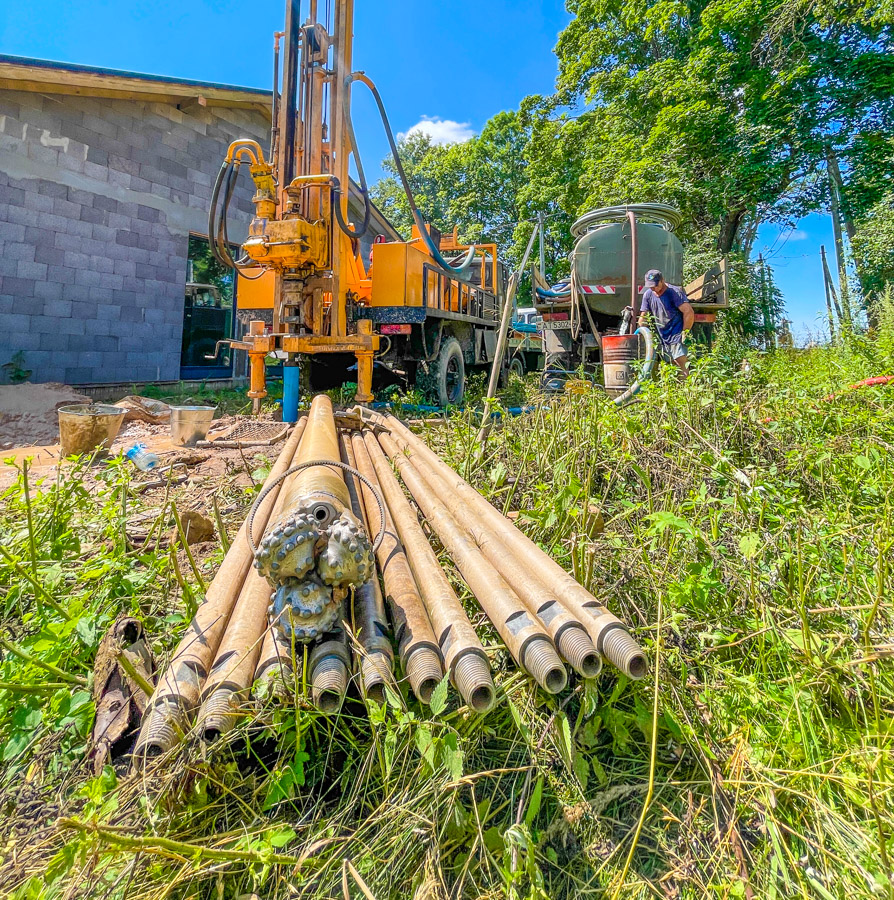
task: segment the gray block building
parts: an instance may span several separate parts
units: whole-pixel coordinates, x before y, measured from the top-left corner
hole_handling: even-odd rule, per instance
[[[31,372],[30,381],[79,384],[178,380],[181,376],[181,346],[184,330],[184,301],[190,236],[207,237],[207,217],[213,183],[230,141],[242,137],[255,138],[267,151],[270,123],[270,92],[252,89],[0,56],[0,367],[14,359]],[[243,172],[230,208],[229,235],[234,242],[244,239],[253,211],[251,179]],[[376,232],[397,235],[378,215]]]

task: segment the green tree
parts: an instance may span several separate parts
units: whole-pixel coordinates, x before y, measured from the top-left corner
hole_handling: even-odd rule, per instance
[[[844,144],[844,136],[861,129],[877,130],[890,124],[891,34],[854,10],[848,16],[836,5],[770,0],[714,0],[684,3],[677,0],[572,0],[568,7],[576,16],[561,35],[557,49],[560,71],[555,106],[584,106],[581,115],[562,122],[562,135],[585,131],[583,170],[588,206],[645,199],[662,200],[681,208],[694,231],[714,230],[717,249],[724,253],[746,244],[760,221],[789,220],[815,206],[821,197],[821,176],[828,142]]]
[[[400,141],[398,146],[402,162],[418,208],[425,218],[445,233],[458,226],[460,239],[466,242],[495,242],[508,262],[513,262],[519,253],[518,248],[530,234],[530,219],[537,214],[523,203],[523,191],[526,181],[525,149],[530,139],[530,130],[517,112],[500,112],[489,120],[480,133],[467,141],[448,145],[434,145],[426,134],[414,134]],[[409,204],[398,179],[393,160],[389,157],[382,163],[388,175],[372,188],[373,199],[400,232],[408,236],[412,225]]]
[[[886,286],[894,284],[894,191],[886,194],[871,207],[858,223],[852,245],[857,266],[867,296],[871,299],[880,297]]]

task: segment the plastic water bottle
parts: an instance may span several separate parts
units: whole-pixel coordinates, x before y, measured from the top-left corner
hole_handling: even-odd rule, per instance
[[[150,471],[158,465],[159,459],[156,454],[148,450],[145,444],[141,443],[137,443],[125,453],[125,457],[135,464],[141,471]]]

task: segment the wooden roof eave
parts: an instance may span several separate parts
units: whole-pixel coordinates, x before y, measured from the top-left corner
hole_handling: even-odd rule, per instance
[[[35,92],[43,94],[56,94],[162,103],[167,103],[177,106],[199,105],[211,108],[220,107],[252,109],[270,115],[269,92],[234,89],[210,85],[195,85],[168,80],[153,80],[135,77],[79,71],[62,68],[13,64],[0,62],[0,90]]]

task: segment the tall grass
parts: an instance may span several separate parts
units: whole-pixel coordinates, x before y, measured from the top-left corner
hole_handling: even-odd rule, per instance
[[[632,626],[653,660],[653,676],[635,685],[609,671],[554,698],[538,693],[514,667],[466,591],[464,597],[494,660],[501,703],[483,720],[450,698],[433,712],[400,693],[382,709],[352,700],[331,720],[310,709],[300,677],[293,706],[268,710],[208,752],[189,745],[140,779],[108,769],[100,778],[88,778],[81,761],[84,722],[67,723],[59,713],[68,689],[26,696],[0,688],[0,739],[5,743],[3,889],[16,898],[235,898],[254,892],[260,897],[490,898],[735,897],[863,898],[892,896],[892,742],[894,738],[894,620],[890,605],[894,540],[894,387],[874,387],[822,399],[860,378],[892,371],[887,325],[861,344],[751,356],[743,369],[719,352],[700,361],[686,385],[664,375],[645,390],[639,403],[619,412],[599,393],[543,401],[530,416],[499,421],[482,462],[472,450],[478,422],[470,412],[424,432],[427,441]],[[115,544],[126,509],[115,477],[100,492],[80,495],[76,479],[34,499],[39,581],[78,622],[69,624],[5,558],[0,560],[7,630],[22,646],[68,672],[86,674],[93,650],[78,636],[85,618],[141,609],[162,654],[179,638],[178,593],[164,557],[132,555]],[[3,544],[21,567],[31,566],[22,480],[4,499]],[[8,655],[0,666],[0,681],[36,685],[49,674]],[[90,582],[84,557],[120,567],[131,590]]]

